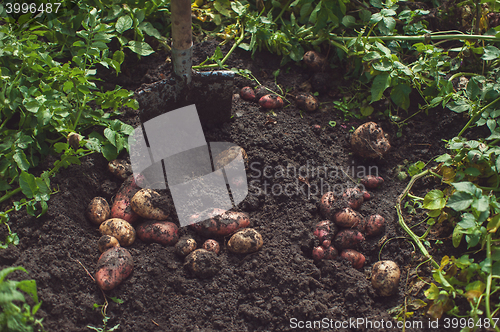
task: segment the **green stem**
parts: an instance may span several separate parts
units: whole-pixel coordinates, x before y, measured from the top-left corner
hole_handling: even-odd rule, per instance
[[[418,200],[423,200],[425,199],[417,196],[415,196],[413,195],[409,193],[408,192],[407,196],[413,199]]]
[[[273,23],[275,23],[280,19],[283,14],[289,7],[292,1],[293,0],[288,0],[288,1],[284,7],[283,7],[281,11],[278,15],[273,21]]]
[[[492,274],[491,267],[486,280],[486,295],[485,299],[486,313],[487,316],[490,321],[490,323],[493,322],[490,305],[490,300],[492,281]],[[488,233],[486,238],[487,246],[486,250],[487,258],[490,262],[491,260],[491,238],[492,234]],[[498,332],[500,332],[500,328],[495,324],[494,328]]]
[[[17,188],[7,193],[3,196],[0,199],[0,203],[1,203],[8,199],[22,190],[21,189],[20,187]]]
[[[425,247],[421,241],[420,237],[417,236],[408,226],[405,222],[403,217],[401,205],[402,201],[408,194],[415,181],[421,178],[426,175],[430,174],[430,170],[426,170],[412,177],[406,188],[400,196],[398,196],[396,203],[396,209],[398,217],[398,221],[400,225],[403,229],[412,239],[417,246],[424,257],[430,260],[433,266],[438,270],[440,266],[434,260]]]
[[[476,35],[454,34],[449,35],[432,35],[410,36],[384,36],[362,37],[362,38],[368,41],[374,41],[378,40],[393,41],[395,40],[400,41],[412,41],[414,42],[430,40],[476,40],[495,41],[499,41],[495,36],[483,35]],[[360,38],[361,37],[339,37],[334,34],[330,34],[330,40],[344,41],[348,41]]]
[[[477,119],[486,109],[490,107],[497,102],[500,101],[500,96],[493,101],[488,104],[475,113],[470,119],[467,123],[462,129],[457,136],[458,137],[460,137],[470,126],[470,125],[476,121],[477,121]]]
[[[480,76],[480,74],[473,73],[459,72],[461,73],[456,73],[451,76],[448,80],[449,81],[451,81],[456,78],[462,76]]]

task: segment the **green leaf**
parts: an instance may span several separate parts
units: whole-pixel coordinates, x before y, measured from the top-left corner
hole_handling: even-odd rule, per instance
[[[143,22],[139,25],[139,29],[140,29],[143,31],[148,35],[154,37],[158,39],[161,39],[161,35],[159,31],[149,22]]]
[[[465,210],[470,206],[473,201],[473,197],[471,194],[464,192],[456,192],[449,198],[446,206],[450,207],[456,211],[461,211]]]
[[[381,71],[383,72],[392,70],[392,64],[388,59],[384,58],[382,61],[375,63],[372,65],[373,69],[378,70],[376,71]]]
[[[371,88],[371,102],[373,102],[377,101],[381,99],[385,90],[390,86],[391,80],[389,73],[383,73],[378,75],[376,75]]]
[[[408,109],[410,105],[410,98],[409,96],[412,90],[412,88],[408,85],[404,83],[403,84],[399,84],[392,88],[390,96],[391,96],[391,100],[398,106],[404,109],[404,110],[408,110]]]
[[[482,196],[478,199],[474,199],[474,200],[471,205],[472,207],[473,208],[479,212],[484,212],[489,210],[489,200],[487,196]]]
[[[465,168],[464,173],[470,176],[477,176],[481,175],[481,173],[477,168],[473,167],[470,167],[466,169]]]
[[[16,150],[15,155],[14,153],[13,158],[17,165],[21,171],[26,171],[29,169],[30,165],[25,154],[22,150]]]
[[[121,34],[125,31],[129,29],[133,26],[133,22],[132,18],[128,15],[124,15],[126,16],[121,16],[117,21],[115,25],[115,28],[118,33]]]
[[[113,60],[117,61],[120,65],[123,63],[125,56],[124,52],[120,50],[118,50],[113,53]]]
[[[17,283],[17,288],[29,294],[31,298],[36,302],[34,303],[38,303],[38,299],[36,281],[34,280],[23,280],[18,282]]]
[[[430,191],[425,195],[423,205],[424,208],[430,210],[440,210],[444,208],[446,204],[446,200],[442,191],[440,190],[435,189]]]
[[[476,218],[470,213],[464,213],[466,214],[462,215],[462,219],[458,224],[462,229],[467,230],[465,229],[475,228],[477,225]]]
[[[133,52],[142,56],[147,56],[155,52],[148,43],[140,41],[133,41],[133,40],[128,42],[129,45],[127,47],[133,51]]]
[[[500,50],[496,47],[491,45],[484,47],[484,53],[481,59],[486,61],[498,59],[500,56]]]
[[[452,183],[453,187],[458,191],[460,191],[468,193],[472,195],[474,195],[476,192],[477,187],[472,183],[467,181],[463,181],[465,182],[458,182]]]
[[[215,0],[213,3],[214,7],[218,12],[227,17],[231,17],[231,13],[232,13],[231,9],[230,2],[229,0]]]
[[[342,18],[342,24],[348,28],[351,28],[356,26],[355,19],[354,17],[350,15],[347,15]]]
[[[470,111],[472,109],[470,105],[465,101],[460,99],[458,100],[449,102],[446,106],[451,110],[456,113],[461,113]]]
[[[19,184],[22,191],[24,195],[30,199],[32,199],[37,192],[38,194],[38,188],[36,184],[34,175],[31,174],[23,171],[20,175],[19,178]]]
[[[103,156],[109,161],[116,159],[118,156],[118,152],[116,148],[116,147],[109,143],[108,144],[104,144],[101,149]]]
[[[24,267],[18,266],[20,267],[11,267],[5,268],[0,271],[0,283],[1,285],[4,281],[7,275],[15,271],[19,271],[18,270],[28,273],[26,269]]]

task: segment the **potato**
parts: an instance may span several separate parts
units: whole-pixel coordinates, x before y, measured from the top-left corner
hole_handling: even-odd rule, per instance
[[[111,211],[108,203],[105,198],[99,197],[94,197],[88,205],[86,213],[89,220],[95,224],[99,225],[106,220],[109,219]]]
[[[219,254],[220,250],[220,246],[218,242],[217,241],[212,239],[208,239],[203,243],[202,248],[208,251],[214,252],[215,254]]]
[[[345,199],[348,203],[349,207],[356,210],[360,208],[364,200],[362,191],[359,188],[353,187],[349,188],[347,188],[343,194],[343,199]]]
[[[267,94],[259,99],[259,105],[264,108],[267,109],[274,109],[283,107],[284,103],[281,97],[278,96],[274,94]]]
[[[246,228],[237,232],[232,236],[228,242],[228,250],[234,253],[246,254],[258,251],[263,245],[263,239],[260,233],[254,229],[250,228]]]
[[[371,199],[372,198],[370,193],[367,191],[363,191],[362,193],[363,197],[363,201],[367,201]]]
[[[320,71],[325,70],[327,66],[327,62],[326,57],[319,53],[315,51],[311,50],[311,51],[306,52],[303,57],[304,62],[308,68],[314,71]]]
[[[319,103],[315,97],[309,93],[301,93],[297,95],[295,99],[296,103],[299,108],[308,112],[313,112],[317,110],[319,106]]]
[[[132,244],[135,240],[136,236],[136,231],[131,225],[131,224],[124,220],[119,218],[112,218],[107,220],[100,225],[99,229],[102,235],[107,235],[115,237],[119,242],[121,246],[128,246]]]
[[[337,232],[338,230],[335,224],[331,222],[329,221],[331,220],[323,220],[325,221],[321,221],[315,225],[313,233],[319,240],[322,244],[325,241],[331,241]]]
[[[365,262],[365,256],[355,250],[351,249],[345,249],[347,250],[343,250],[340,256],[342,258],[347,260],[351,262],[352,266],[356,269],[360,269],[364,266]]]
[[[97,271],[95,277],[97,283],[100,288],[105,291],[113,289],[120,284],[132,273],[134,265],[132,257],[126,249],[119,247],[114,247],[101,254],[97,264]]]
[[[255,88],[255,100],[258,101],[264,96],[270,93],[270,89],[269,91],[265,86],[260,85]]]
[[[98,247],[101,253],[111,248],[116,247],[120,247],[119,241],[114,237],[109,235],[103,235],[99,238],[98,243]]]
[[[354,228],[358,229],[364,227],[364,219],[362,215],[351,208],[347,207],[335,213],[334,217],[334,221],[338,226],[348,228]]]
[[[115,176],[123,180],[125,180],[130,176],[133,174],[131,165],[127,161],[119,159],[116,159],[111,161],[108,164],[108,170]]]
[[[365,230],[366,237],[367,236],[374,236],[379,234],[383,231],[385,224],[385,219],[380,215],[376,214],[369,217],[366,223]]]
[[[132,210],[140,216],[147,219],[162,220],[166,220],[170,214],[171,206],[169,202],[166,197],[162,196],[157,192],[151,189],[141,189],[131,199],[130,203]]]
[[[383,158],[384,156],[389,150],[391,146],[381,127],[373,122],[367,122],[356,129],[351,138],[351,144],[353,152],[364,158]]]
[[[222,212],[223,210],[219,209],[215,209],[208,215],[213,215],[219,213],[223,213],[214,216],[201,222],[191,225],[191,229],[192,228],[201,234],[208,237],[223,237],[231,234],[242,228],[250,227],[250,222],[248,214],[241,212],[228,211]]]
[[[335,202],[335,196],[333,192],[326,192],[321,198],[319,205],[319,210],[321,215],[325,218],[330,219],[332,216],[332,212],[336,209]]]
[[[361,179],[360,183],[369,189],[375,189],[377,188],[384,183],[384,181],[382,177],[371,175],[367,175]]]
[[[196,250],[197,245],[196,241],[192,238],[187,236],[183,236],[179,240],[175,245],[175,252],[181,256],[186,256],[195,250]]]
[[[218,273],[221,267],[221,263],[220,259],[214,252],[208,251],[204,249],[197,249],[188,255],[185,260],[185,267],[195,275],[200,278],[208,278],[212,277]]]
[[[144,242],[149,243],[158,243],[163,245],[170,246],[175,245],[179,239],[178,230],[177,225],[171,222],[150,220],[139,225],[136,229],[137,237]]]
[[[248,101],[254,101],[256,98],[255,91],[250,87],[243,87],[240,91],[240,97],[245,100]]]
[[[228,165],[229,164],[241,153],[242,158],[244,163],[247,164],[248,160],[248,157],[244,149],[238,146],[233,146],[219,153],[214,159],[214,164],[215,170],[222,168]],[[246,177],[244,180],[246,181]]]
[[[320,246],[314,248],[312,254],[314,260],[318,261],[323,259],[328,260],[333,260],[338,257],[338,253],[337,249],[331,246]]]
[[[387,260],[385,261],[380,261],[374,264],[372,270],[372,286],[378,291],[381,296],[390,296],[396,293],[399,284],[400,274],[400,270],[397,264],[392,261]]]
[[[133,175],[127,178],[122,185],[118,191],[114,199],[111,210],[110,218],[119,218],[131,223],[132,223],[140,217],[131,209],[130,202],[131,199],[141,188],[137,186]]]
[[[343,249],[352,249],[357,247],[361,242],[365,240],[364,236],[357,230],[353,229],[345,229],[338,232],[334,240],[334,244],[336,248]]]
[[[79,149],[80,145],[80,142],[82,138],[82,136],[74,132],[71,132],[67,137],[67,142],[75,151]]]

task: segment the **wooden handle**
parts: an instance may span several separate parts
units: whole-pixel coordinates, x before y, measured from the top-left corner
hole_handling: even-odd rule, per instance
[[[191,6],[191,0],[171,0],[171,20],[172,28],[173,48],[179,50],[184,50],[190,48],[192,45],[192,29]]]

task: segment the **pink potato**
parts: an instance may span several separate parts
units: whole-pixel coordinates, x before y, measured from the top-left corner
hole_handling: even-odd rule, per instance
[[[356,269],[360,269],[364,266],[365,260],[365,256],[355,250],[351,249],[345,249],[347,250],[343,250],[340,256],[342,258],[347,260],[351,262],[352,266]]]
[[[212,217],[201,222],[196,223],[191,225],[191,228],[203,235],[209,237],[213,236],[216,237],[223,237],[231,234],[235,232],[240,229],[245,228],[250,226],[250,220],[248,214],[242,212],[226,211],[221,214],[213,216]],[[218,209],[214,209],[215,213],[213,212],[208,215],[213,215],[217,213],[220,213],[224,210]]]
[[[372,175],[368,175],[364,177],[360,181],[362,185],[369,189],[375,189],[377,188],[384,183],[384,181],[382,177]]]
[[[172,246],[176,244],[179,240],[178,229],[177,225],[171,222],[163,221],[159,221],[149,220],[139,225],[136,229],[137,237],[144,242],[149,243],[157,243],[168,246]]]
[[[338,257],[338,252],[336,248],[332,246],[328,246],[326,247],[324,246],[314,247],[312,254],[314,260],[318,261],[323,259],[328,260],[333,260]]]
[[[202,248],[208,251],[214,252],[215,254],[219,254],[220,250],[220,246],[218,242],[217,241],[212,239],[208,239],[203,243]]]
[[[357,230],[353,229],[346,229],[339,231],[334,240],[334,244],[336,248],[343,249],[351,249],[356,248],[359,244],[365,240],[364,236]]]
[[[364,218],[360,213],[355,211],[352,208],[348,207],[337,212],[334,216],[334,220],[337,225],[341,227],[350,228],[355,228],[360,229],[357,227],[362,227],[364,224]]]
[[[374,236],[379,234],[383,231],[385,224],[385,218],[380,215],[376,214],[369,217],[366,223],[365,232],[366,236]]]
[[[133,271],[133,261],[132,257],[128,251],[121,247],[114,247],[102,253],[98,261],[95,278],[98,285],[101,289],[106,291],[114,288],[123,282]]]
[[[356,210],[360,208],[364,200],[363,196],[364,196],[362,191],[358,188],[354,187],[352,188],[347,188],[344,193],[343,197],[348,203],[349,207]]]
[[[319,240],[321,243],[325,241],[331,241],[336,233],[337,232],[337,228],[334,224],[329,221],[331,220],[323,220],[316,224],[313,233]]]
[[[321,215],[325,218],[331,219],[332,212],[333,212],[335,208],[334,204],[335,200],[335,196],[333,192],[326,192],[321,198],[319,205],[319,210]]]
[[[267,109],[274,109],[283,107],[284,103],[281,97],[278,96],[274,94],[267,94],[259,99],[259,105],[264,108]]]
[[[118,191],[114,199],[111,210],[110,218],[119,218],[131,223],[135,222],[140,216],[132,210],[130,202],[133,196],[141,189],[136,183],[133,175],[130,175],[124,182]]]
[[[253,101],[256,99],[255,90],[250,87],[243,87],[240,91],[240,97],[245,100],[248,101]]]

